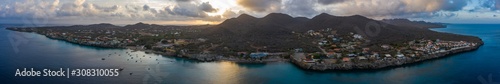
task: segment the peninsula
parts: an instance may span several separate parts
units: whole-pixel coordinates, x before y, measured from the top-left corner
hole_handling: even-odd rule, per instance
[[[446,24],[422,22],[415,22],[403,19],[395,19],[378,21],[358,15],[350,16],[335,16],[324,13],[318,15],[312,18],[298,17],[292,17],[286,14],[276,13],[271,13],[262,18],[258,18],[245,14],[226,20],[220,24],[216,25],[179,26],[165,25],[160,25],[141,23],[123,26],[117,26],[105,23],[90,25],[58,26],[48,27],[12,28],[6,28],[10,30],[24,32],[34,32],[45,36],[49,38],[56,39],[78,44],[91,46],[113,48],[123,48],[144,51],[147,53],[155,53],[167,56],[174,56],[181,57],[203,61],[229,61],[241,63],[291,62],[304,69],[315,70],[341,70],[364,69],[376,69],[393,66],[398,66],[446,56],[451,54],[474,50],[480,47],[483,43],[481,39],[477,37],[437,32],[428,29],[428,28],[445,27]]]

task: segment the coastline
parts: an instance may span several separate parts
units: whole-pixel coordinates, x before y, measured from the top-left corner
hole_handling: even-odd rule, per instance
[[[202,54],[176,54],[168,52],[163,52],[145,49],[137,49],[129,48],[126,46],[118,47],[108,46],[92,45],[82,44],[77,42],[73,42],[65,39],[60,38],[56,38],[41,34],[35,32],[31,32],[37,34],[42,35],[50,39],[59,40],[79,45],[94,47],[104,48],[117,49],[127,49],[149,53],[159,54],[163,56],[176,57],[185,58],[203,62],[220,61],[227,61],[237,63],[259,63],[282,62],[289,62],[301,68],[301,69],[318,71],[333,70],[359,70],[380,69],[387,68],[396,67],[413,64],[421,62],[424,62],[428,60],[432,60],[450,56],[461,53],[468,52],[476,50],[481,47],[485,43],[481,41],[477,45],[465,48],[450,51],[441,53],[433,54],[425,58],[416,60],[400,59],[392,60],[383,62],[369,63],[343,63],[339,64],[329,65],[313,64],[315,65],[307,64],[303,64],[297,61],[292,58],[286,59],[282,58],[278,59],[264,60],[260,60],[258,61],[254,59],[252,60],[247,59],[237,58],[218,56],[202,56]],[[11,30],[11,31],[20,32],[20,31]]]
[[[441,58],[453,56],[453,55],[468,52],[474,51],[480,48],[480,46],[484,45],[484,43],[480,42],[482,43],[478,43],[478,45],[460,49],[455,50],[447,52],[439,53],[428,56],[425,56],[426,58],[416,60],[408,59],[397,59],[388,61],[373,63],[365,63],[355,64],[351,63],[345,64],[346,63],[340,64],[329,65],[317,64],[307,64],[294,60],[290,62],[301,68],[307,70],[319,71],[338,70],[344,71],[347,70],[374,70],[378,69],[391,68],[403,66],[427,61],[432,60],[436,60]]]

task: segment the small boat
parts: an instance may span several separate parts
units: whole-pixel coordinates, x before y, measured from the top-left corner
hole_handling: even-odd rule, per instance
[[[123,71],[125,69],[122,67],[120,67],[118,71]]]
[[[105,60],[105,58],[102,58],[102,60]]]

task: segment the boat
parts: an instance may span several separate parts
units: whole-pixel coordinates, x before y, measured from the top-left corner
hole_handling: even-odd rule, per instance
[[[125,68],[121,67],[117,70],[119,71],[123,71],[124,69]]]

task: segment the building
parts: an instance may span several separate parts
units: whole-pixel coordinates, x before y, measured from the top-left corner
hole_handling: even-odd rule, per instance
[[[404,57],[404,55],[402,54],[397,54],[396,56],[400,58]]]
[[[385,54],[385,57],[393,57],[389,54]]]
[[[342,58],[342,61],[345,62],[349,62],[350,60],[350,58],[346,57]]]
[[[251,52],[250,57],[255,58],[260,58],[268,56],[268,53],[260,52],[256,53],[252,53]]]
[[[367,60],[367,58],[363,56],[358,56],[358,59],[361,60]]]

